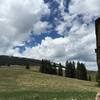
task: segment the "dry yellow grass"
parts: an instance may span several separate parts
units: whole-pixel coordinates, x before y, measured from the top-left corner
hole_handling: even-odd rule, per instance
[[[37,72],[34,72],[34,70],[19,69],[5,68],[1,68],[0,71],[0,91],[5,90],[19,90],[17,89],[24,90],[32,90],[45,91],[49,90],[50,91],[77,91],[77,90],[82,91],[87,91],[100,92],[100,87],[99,89],[96,85],[97,83],[95,82],[85,81],[74,79],[58,76],[54,75],[50,75]]]
[[[50,75],[37,72],[32,69],[28,70],[27,70],[23,68],[0,68],[0,98],[2,97],[5,99],[0,99],[1,100],[8,100],[4,97],[7,96],[9,96],[6,98],[12,98],[12,100],[27,100],[27,99],[28,98],[32,98],[28,100],[33,100],[33,94],[35,95],[37,93],[41,99],[38,100],[52,100],[49,98],[52,98],[56,97],[61,98],[57,100],[72,100],[72,98],[77,98],[77,100],[94,100],[96,92],[100,92],[100,88],[99,88],[95,85],[97,84],[96,82],[84,81],[79,80],[75,79],[68,78],[54,75]],[[12,95],[16,95],[16,97],[14,96]],[[23,97],[24,95],[24,99],[22,99]],[[5,94],[2,93],[4,92]],[[67,98],[69,99],[66,99]]]
[[[44,74],[32,71],[30,72],[29,70],[29,73],[23,75],[19,75],[16,80],[17,84],[21,87],[29,89],[29,88],[31,89],[35,89],[40,91],[44,91],[49,90],[53,91],[53,90],[57,91],[61,90],[59,91],[67,91],[71,90],[71,91],[75,90],[76,92],[76,90],[83,91],[91,91],[100,92],[100,90],[96,85],[97,83],[95,82],[85,81],[74,79],[63,77],[52,75]]]

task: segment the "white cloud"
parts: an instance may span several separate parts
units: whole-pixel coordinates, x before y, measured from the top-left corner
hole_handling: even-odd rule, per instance
[[[69,9],[70,13],[75,14],[75,13],[78,14],[84,14],[84,16],[91,16],[91,17],[100,15],[99,13],[100,5],[99,7],[100,1],[100,0],[84,0],[84,2],[80,1],[82,0],[79,0],[75,1],[77,0],[72,0],[70,4]]]
[[[45,29],[49,27],[48,22],[44,22],[38,21],[33,27],[34,33],[36,33],[36,35],[39,34],[41,34],[41,32],[45,32],[47,30]]]
[[[53,60],[54,59],[55,60],[59,58],[60,57],[66,56],[65,55],[65,51],[66,53],[65,49],[68,39],[59,38],[57,39],[53,39],[49,37],[46,37],[45,40],[42,40],[42,43],[37,46],[36,46],[32,48],[26,48],[25,52],[23,52],[23,55],[27,57],[31,57],[39,59],[43,59],[42,58]]]
[[[57,30],[59,34],[63,35],[68,38],[70,38],[69,48],[68,51],[70,51],[68,56],[70,56],[67,58],[72,59],[74,59],[87,62],[88,64],[88,66],[92,66],[94,68],[93,66],[97,67],[96,66],[96,55],[94,50],[96,47],[96,42],[95,29],[95,25],[94,20],[98,17],[100,17],[100,13],[99,12],[100,8],[99,3],[100,5],[100,0],[83,0],[85,1],[77,0],[72,0],[70,1],[68,11],[69,9],[69,13],[65,12],[64,11],[64,7],[63,5],[64,1],[62,0],[62,2],[60,4],[61,13],[64,19],[64,21],[61,21],[59,25],[56,27],[56,31]]]
[[[47,5],[45,4],[44,4],[43,0],[38,0],[38,4],[36,0],[19,0],[21,1],[13,0],[2,0],[2,1],[0,0],[0,48],[3,48],[1,49],[0,50],[3,54],[4,52],[5,51],[17,44],[19,44],[24,41],[27,40],[28,40],[30,34],[30,30],[31,31],[37,30],[35,26],[36,25],[38,25],[35,23],[39,23],[43,26],[39,27],[38,28],[39,32],[45,31],[45,27],[46,28],[48,24],[47,22],[43,22],[43,24],[40,20],[41,16],[45,14],[49,14],[49,10]],[[35,35],[38,34],[40,33],[35,33]]]

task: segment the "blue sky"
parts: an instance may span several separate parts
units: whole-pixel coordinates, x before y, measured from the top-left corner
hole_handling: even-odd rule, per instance
[[[97,69],[96,62],[96,57],[94,49],[96,48],[95,30],[95,26],[94,26],[96,18],[100,17],[100,0],[84,0],[84,3],[80,0],[38,0],[38,2],[35,0],[19,0],[21,1],[13,0],[0,0],[0,36],[1,34],[0,41],[0,55],[11,55],[15,56],[32,58],[39,59],[49,59],[49,60],[64,64],[66,60],[77,61],[75,62],[80,61],[86,64],[87,68],[91,70],[95,70]]]

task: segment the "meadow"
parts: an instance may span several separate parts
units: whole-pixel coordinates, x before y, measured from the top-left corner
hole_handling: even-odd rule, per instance
[[[98,86],[97,88],[97,83],[92,81],[85,81],[74,79],[58,76],[46,74],[40,73],[37,71],[33,69],[28,70],[24,68],[11,68],[6,67],[4,68],[0,68],[0,100],[95,100],[95,96],[97,92],[100,92],[100,88]]]

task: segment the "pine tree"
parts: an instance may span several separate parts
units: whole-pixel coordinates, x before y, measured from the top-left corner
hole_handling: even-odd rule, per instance
[[[65,64],[65,67],[66,77],[68,77],[68,59]]]
[[[66,61],[66,77],[71,77],[71,62]]]
[[[53,72],[51,62],[48,60],[42,60],[40,68],[40,72],[50,74],[54,73],[52,72],[52,70]]]
[[[59,75],[62,76],[62,66],[60,62],[59,65]]]
[[[66,70],[66,77],[70,77],[69,72],[70,72],[69,67],[69,63],[67,59],[65,67],[66,67],[66,68],[65,72]]]
[[[81,76],[81,69],[80,64],[81,63],[77,62],[77,66],[76,73],[76,78],[81,79],[80,74]]]
[[[69,65],[69,63],[67,59],[65,66],[68,67]]]
[[[87,71],[85,65],[83,63],[79,63],[79,61],[77,64],[76,77],[79,79],[83,80],[87,80]]]
[[[53,63],[52,68],[52,74],[56,75],[57,74],[56,67],[56,63]]]
[[[42,59],[40,69],[41,74],[42,73],[46,73],[47,71],[46,66],[47,68],[46,62],[47,61]]]
[[[66,61],[66,77],[75,78],[75,62],[70,62]]]
[[[71,77],[73,78],[77,77],[75,76],[76,74],[75,63],[73,60],[72,66],[71,75],[72,73]]]
[[[42,59],[40,67],[40,70],[39,70],[42,74],[43,72],[43,59]]]
[[[45,69],[45,73],[49,73],[49,65],[47,60],[46,59],[44,63],[45,67],[44,65]]]
[[[69,64],[69,77],[72,78],[73,78],[73,74],[72,76],[73,72],[72,74],[73,68],[73,66],[71,62]]]
[[[87,70],[84,64],[82,63],[81,62],[82,70],[82,74],[83,72],[82,78],[83,80],[87,80]]]
[[[46,73],[51,74],[52,74],[52,69],[51,62],[50,61],[46,61]]]

